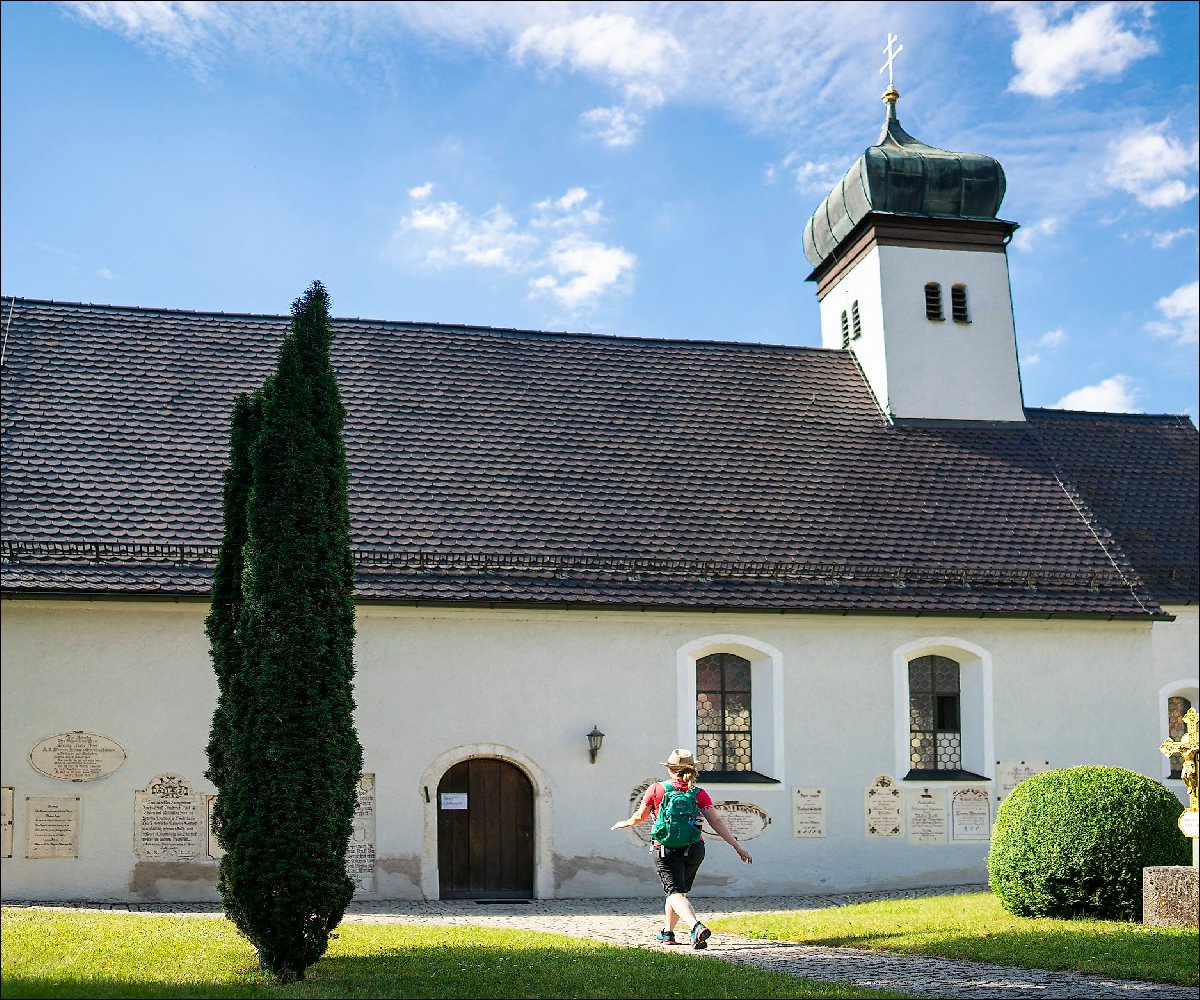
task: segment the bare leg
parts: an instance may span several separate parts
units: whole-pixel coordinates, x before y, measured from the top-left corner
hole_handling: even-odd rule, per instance
[[[673,929],[678,919],[684,921],[685,927],[689,930],[694,926],[698,919],[694,910],[686,894],[680,893],[675,893],[667,896],[666,907],[668,922],[668,929]]]

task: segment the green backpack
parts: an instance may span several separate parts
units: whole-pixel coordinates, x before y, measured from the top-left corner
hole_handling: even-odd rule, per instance
[[[667,848],[684,848],[701,840],[700,813],[697,801],[698,787],[681,790],[664,783],[664,795],[651,831],[651,839]]]

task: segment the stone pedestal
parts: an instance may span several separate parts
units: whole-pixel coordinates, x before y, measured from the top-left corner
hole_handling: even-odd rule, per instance
[[[1143,909],[1142,924],[1152,926],[1183,927],[1197,927],[1200,904],[1200,872],[1196,868],[1184,866],[1159,866],[1143,868]]]

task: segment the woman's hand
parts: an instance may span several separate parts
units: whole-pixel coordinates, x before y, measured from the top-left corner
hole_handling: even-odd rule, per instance
[[[735,849],[739,857],[744,863],[751,864],[753,861],[752,857],[749,852],[744,849],[740,844],[735,845]]]
[[[625,820],[614,824],[610,829],[614,831],[620,829],[627,828],[632,825],[629,820]]]

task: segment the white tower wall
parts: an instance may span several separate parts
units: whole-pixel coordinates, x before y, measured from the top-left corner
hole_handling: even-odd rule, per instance
[[[892,418],[958,421],[1020,422],[1024,418],[1006,254],[998,252],[876,245],[831,288],[820,303],[823,347],[842,348],[841,312],[850,317],[857,300],[862,333],[849,342],[880,404]],[[941,284],[944,320],[931,320],[926,317],[925,287],[930,281]],[[955,322],[952,317],[951,290],[954,285],[965,285],[970,323]]]

